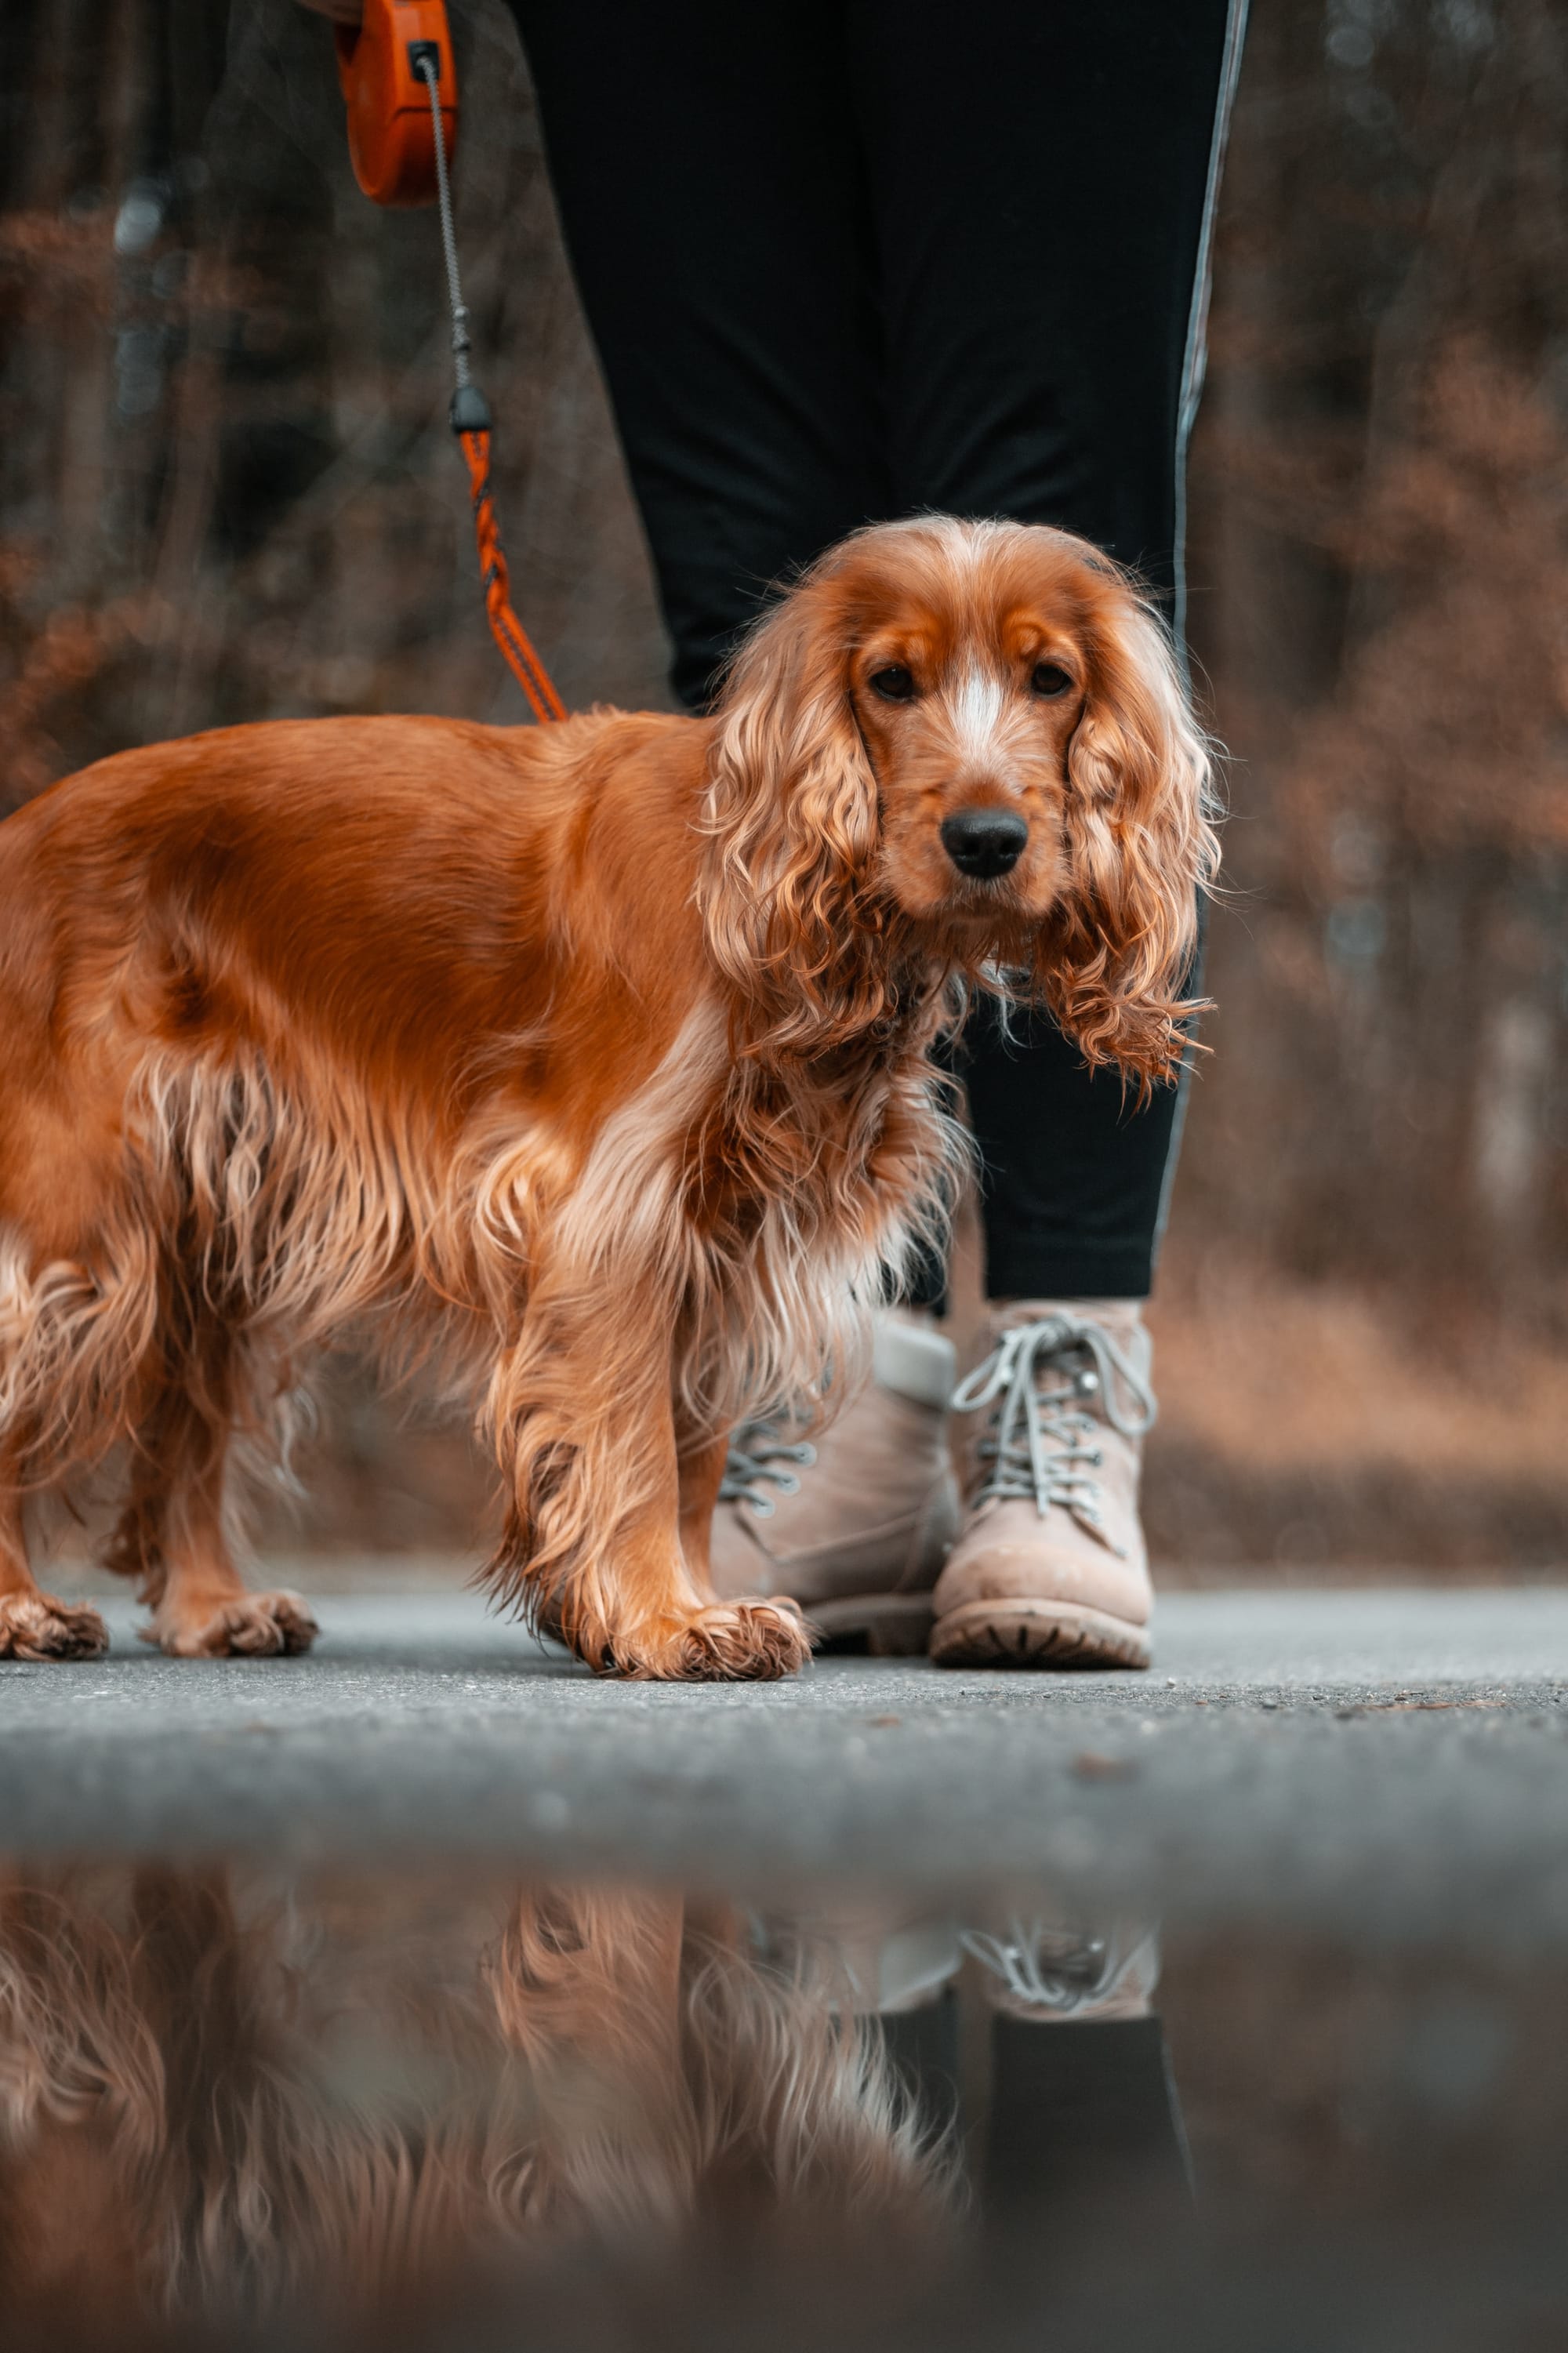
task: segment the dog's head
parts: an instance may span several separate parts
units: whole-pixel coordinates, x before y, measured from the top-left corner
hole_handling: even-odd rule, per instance
[[[1208,816],[1211,761],[1191,715],[1167,632],[1125,575],[1082,540],[1046,528],[931,519],[865,530],[826,554],[744,641],[719,708],[708,821],[715,849],[705,894],[710,940],[730,979],[768,1001],[777,1045],[806,1051],[876,1021],[899,956],[926,955],[975,976],[1003,972],[1017,993],[1041,996],[1092,1062],[1115,1061],[1142,1083],[1170,1073],[1182,1052],[1180,989],[1194,947],[1197,901],[1218,860]]]

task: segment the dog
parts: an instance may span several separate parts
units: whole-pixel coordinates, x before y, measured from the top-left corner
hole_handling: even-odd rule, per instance
[[[505,1493],[489,1589],[602,1672],[657,1679],[776,1677],[804,1662],[809,1633],[788,1603],[715,1600],[706,1578],[708,1533],[731,1426],[745,1414],[848,1387],[869,1313],[940,1229],[966,1148],[932,1052],[975,989],[1047,1006],[1092,1064],[1115,1064],[1140,1091],[1173,1076],[1184,1050],[1198,898],[1215,869],[1209,758],[1164,628],[1130,577],[1084,542],[1047,528],[934,518],[866,529],[826,554],[751,630],[710,719],[597,711],[536,732],[415,716],[245,725],[116,755],[55,785],[0,825],[0,1655],[58,1659],[100,1651],[102,1620],[38,1591],[23,1542],[25,1504],[117,1454],[126,1488],[106,1559],[139,1583],[153,1638],[175,1655],[299,1651],[316,1630],[299,1596],[247,1591],[234,1565],[230,1469],[237,1449],[273,1442],[313,1349],[353,1331],[477,1399]]]

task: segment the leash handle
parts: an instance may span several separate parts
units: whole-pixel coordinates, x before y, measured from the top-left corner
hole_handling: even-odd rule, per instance
[[[360,188],[376,203],[393,206],[418,206],[436,200],[436,151],[431,124],[426,117],[425,79],[416,64],[422,51],[434,53],[442,90],[442,121],[436,130],[449,153],[456,148],[460,126],[457,77],[444,0],[363,0],[360,24],[334,26],[339,85],[345,101],[351,160]]]
[[[451,343],[456,384],[449,417],[470,477],[476,543],[488,617],[493,638],[541,724],[566,719],[567,710],[510,600],[510,575],[496,517],[490,482],[491,416],[484,396],[473,381],[470,364],[469,312],[463,301],[439,91],[440,56],[435,43],[411,47],[411,69],[426,84],[431,106],[437,192],[452,327]]]

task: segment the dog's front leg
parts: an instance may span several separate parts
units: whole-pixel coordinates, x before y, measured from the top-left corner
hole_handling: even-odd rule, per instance
[[[497,1591],[603,1672],[661,1680],[773,1679],[798,1669],[809,1651],[805,1627],[789,1606],[759,1601],[721,1606],[710,1599],[701,1559],[689,1563],[682,1544],[682,1495],[671,1388],[670,1308],[660,1296],[620,1291],[612,1298],[545,1268],[535,1281],[522,1332],[496,1368],[488,1412],[510,1496],[504,1535],[487,1574]],[[688,1475],[685,1517],[691,1525],[692,1487]]]

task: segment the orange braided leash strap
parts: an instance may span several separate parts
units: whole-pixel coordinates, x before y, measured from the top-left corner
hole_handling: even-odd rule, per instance
[[[489,429],[461,429],[457,433],[471,480],[475,534],[488,616],[498,647],[517,679],[539,723],[560,722],[567,716],[565,706],[510,603],[509,571],[496,518],[489,478]]]

